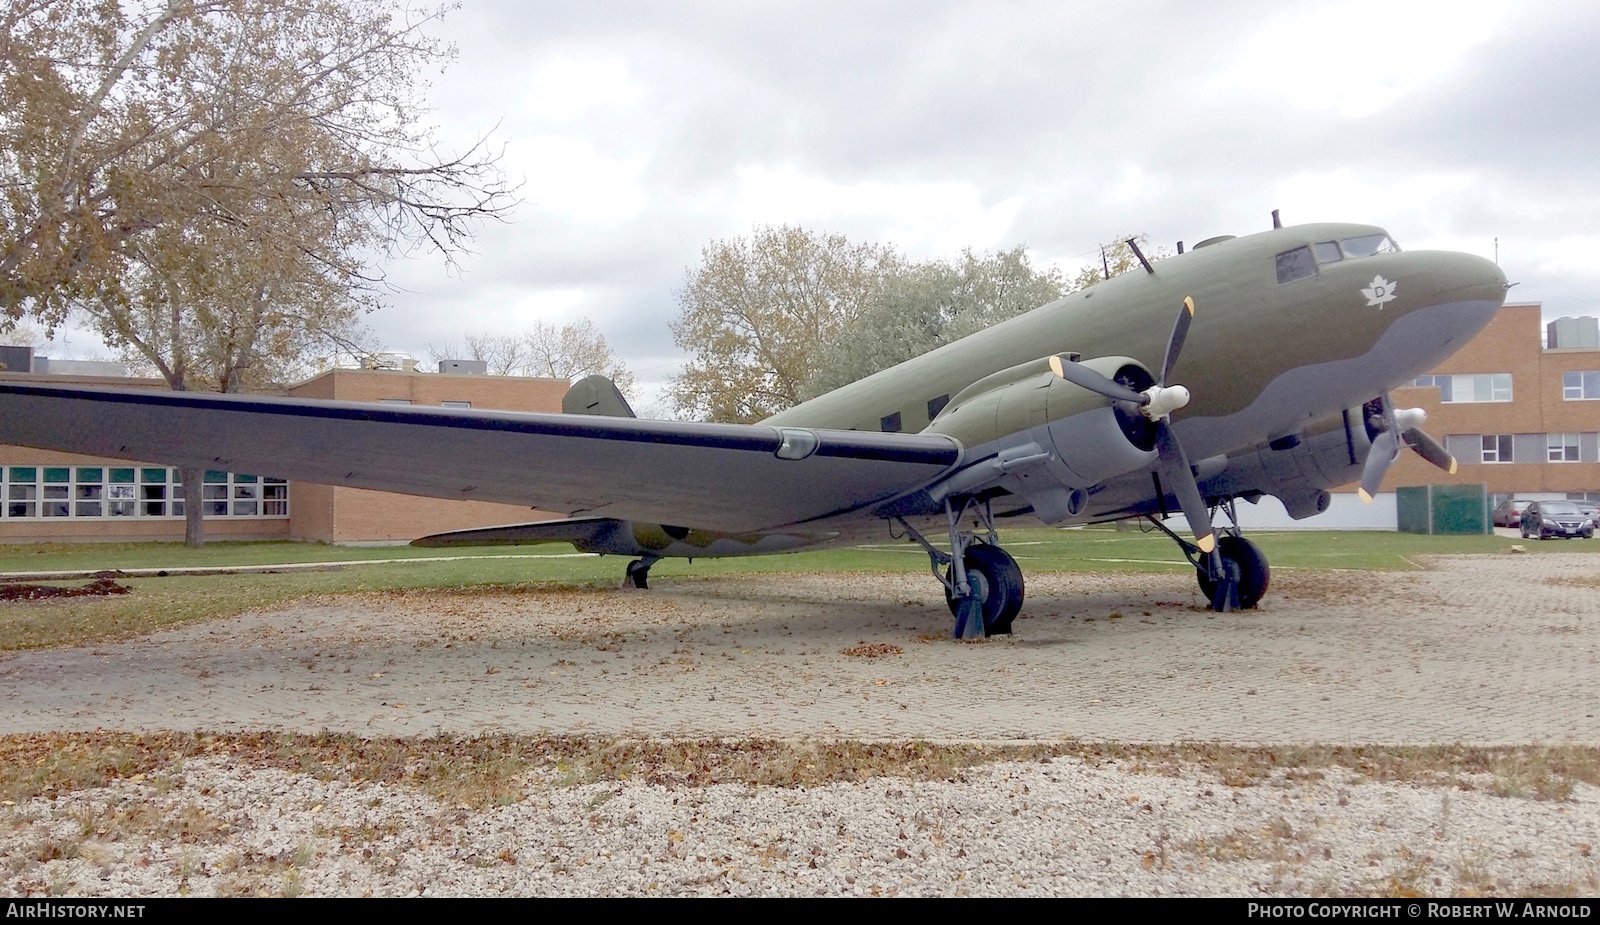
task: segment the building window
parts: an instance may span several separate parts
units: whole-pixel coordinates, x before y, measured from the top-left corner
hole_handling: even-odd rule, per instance
[[[1513,461],[1513,435],[1485,435],[1481,436],[1482,446],[1482,463],[1509,463]]]
[[[399,399],[389,398],[387,399],[380,399],[380,403],[386,404],[403,405],[411,405],[413,402],[409,399]]]
[[[153,467],[60,467],[0,466],[0,519],[63,517],[79,519],[136,518],[182,518],[186,511],[179,470]],[[202,503],[207,517],[288,517],[289,492],[286,480],[208,470],[204,475]]]
[[[470,401],[443,401],[440,406],[446,408],[470,409],[472,406]]]
[[[881,419],[881,431],[888,433],[896,433],[902,430],[902,414],[898,411]]]
[[[1553,433],[1547,435],[1547,444],[1548,462],[1580,462],[1580,444],[1579,435],[1575,433],[1567,433],[1559,434]]]
[[[1593,400],[1600,399],[1600,371],[1569,371],[1563,373],[1563,396],[1565,400]]]
[[[1433,386],[1440,389],[1442,403],[1479,403],[1512,401],[1512,377],[1510,373],[1491,373],[1493,374],[1430,375],[1417,377],[1412,384],[1418,386]]]

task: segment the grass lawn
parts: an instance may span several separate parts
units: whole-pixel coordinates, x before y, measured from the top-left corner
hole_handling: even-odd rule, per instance
[[[177,544],[70,544],[0,547],[0,572],[268,565],[291,563],[453,557],[447,561],[390,561],[327,570],[118,579],[133,590],[128,594],[0,603],[0,651],[113,639],[314,596],[366,591],[564,584],[615,586],[627,560],[622,557],[571,557],[568,545],[447,550],[398,547],[342,547],[304,543],[216,543],[192,550]],[[1381,532],[1264,532],[1251,534],[1276,569],[1414,569],[1419,556],[1450,554],[1505,554],[1515,544],[1534,552],[1600,552],[1600,542],[1523,542],[1497,537],[1433,537]],[[1037,528],[1004,531],[1001,538],[1026,573],[1088,571],[1189,571],[1176,546],[1162,534],[1099,528],[1064,530]],[[882,543],[756,558],[664,560],[652,568],[652,581],[688,576],[833,571],[898,571],[927,574],[927,558],[916,545],[886,539]]]

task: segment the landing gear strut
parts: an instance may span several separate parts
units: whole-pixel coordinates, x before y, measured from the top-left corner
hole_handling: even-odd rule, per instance
[[[660,559],[656,556],[647,555],[628,564],[622,584],[622,588],[648,589],[648,573],[651,566]]]
[[[957,508],[946,499],[945,508],[951,546],[950,554],[934,546],[926,538],[902,518],[896,518],[908,536],[921,545],[929,556],[931,571],[945,588],[947,604],[954,618],[953,637],[959,639],[1010,634],[1024,597],[1024,583],[1020,569],[1014,559],[1000,548],[988,502],[975,503],[968,497]],[[974,531],[961,531],[961,523],[969,509],[977,516],[982,538]]]
[[[1219,612],[1254,608],[1267,590],[1270,579],[1270,569],[1265,557],[1256,545],[1243,538],[1237,522],[1233,499],[1222,502],[1232,525],[1222,529],[1215,549],[1208,554],[1200,551],[1197,546],[1173,532],[1153,516],[1148,517],[1151,523],[1175,540],[1196,569],[1197,584],[1210,602],[1211,610]]]

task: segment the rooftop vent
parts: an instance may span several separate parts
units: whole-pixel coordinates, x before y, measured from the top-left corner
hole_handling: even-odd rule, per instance
[[[1547,324],[1547,345],[1548,349],[1573,348],[1600,348],[1600,320],[1593,316],[1559,318]]]

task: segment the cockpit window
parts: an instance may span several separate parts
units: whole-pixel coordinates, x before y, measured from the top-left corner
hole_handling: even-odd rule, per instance
[[[1338,243],[1333,241],[1314,243],[1313,250],[1318,264],[1326,264],[1342,260],[1342,253]]]
[[[1340,243],[1346,257],[1357,258],[1380,254],[1398,253],[1400,248],[1385,234],[1380,233],[1344,239]]]
[[[1303,246],[1276,255],[1276,271],[1278,283],[1282,284],[1313,276],[1317,273],[1310,246]]]

